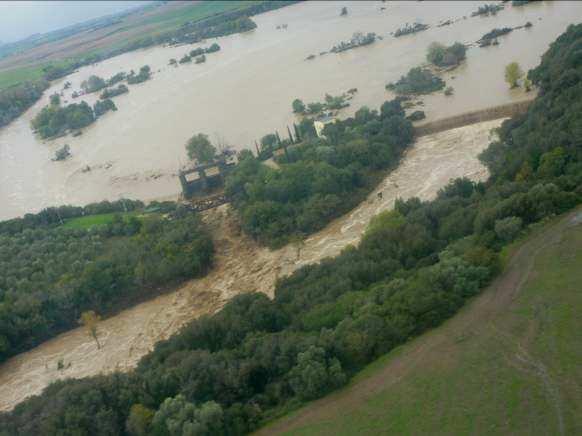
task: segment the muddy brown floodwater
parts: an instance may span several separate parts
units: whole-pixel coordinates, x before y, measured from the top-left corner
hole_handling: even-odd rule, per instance
[[[396,80],[410,68],[424,63],[427,46],[435,40],[447,44],[455,41],[473,42],[495,27],[514,26],[532,22],[533,28],[517,30],[499,39],[500,45],[483,49],[470,48],[465,64],[443,76],[456,92],[449,99],[440,93],[423,98],[428,119],[442,118],[526,98],[519,90],[510,91],[502,79],[504,66],[515,59],[526,70],[538,64],[540,56],[566,27],[582,19],[582,2],[538,2],[518,9],[509,5],[494,17],[470,18],[470,13],[485,2],[323,2],[309,1],[254,17],[259,27],[250,32],[217,39],[223,50],[207,56],[207,63],[182,65],[177,68],[168,66],[169,59],[179,57],[198,46],[160,47],[128,53],[82,69],[53,85],[44,98],[17,120],[0,131],[0,220],[64,203],[81,204],[124,196],[146,200],[176,197],[180,186],[174,174],[185,161],[184,143],[195,133],[207,133],[215,142],[228,144],[237,149],[250,147],[254,140],[277,129],[282,134],[295,119],[291,111],[291,100],[300,98],[307,102],[322,101],[326,92],[335,95],[356,87],[359,91],[343,114],[347,116],[363,105],[377,107],[392,96],[384,88],[386,83]],[[43,141],[34,137],[29,127],[30,121],[47,102],[49,94],[61,90],[65,79],[74,84],[63,99],[71,102],[70,94],[91,74],[108,77],[121,71],[136,70],[144,64],[150,65],[154,73],[153,80],[130,87],[130,93],[116,98],[117,112],[107,114],[85,130],[82,136]],[[307,55],[316,55],[349,38],[356,31],[375,32],[384,38],[371,45],[338,54],[327,54],[305,62]],[[433,26],[427,31],[398,38],[389,34],[406,23],[418,20]],[[70,145],[73,157],[65,162],[50,162],[54,151],[65,143]],[[459,20],[450,26],[436,27],[444,19]],[[347,17],[338,16],[342,5],[350,11]],[[81,97],[93,104],[96,95]],[[287,30],[276,30],[279,24],[287,24]]]
[[[371,217],[382,211],[392,209],[396,197],[407,198],[414,196],[429,200],[452,178],[466,176],[474,180],[484,180],[488,173],[475,156],[489,144],[492,129],[500,125],[501,119],[459,128],[420,138],[406,154],[398,168],[388,175],[358,207],[306,240],[300,252],[291,245],[275,251],[260,247],[241,233],[227,204],[205,213],[204,218],[212,230],[216,246],[216,263],[209,275],[201,279],[190,281],[177,290],[138,305],[99,323],[99,337],[102,347],[99,351],[93,340],[84,329],[80,328],[65,333],[9,360],[0,367],[0,384],[2,391],[0,398],[0,410],[8,410],[27,397],[40,393],[50,382],[65,378],[77,378],[133,368],[144,355],[151,350],[156,342],[170,336],[186,323],[201,315],[215,312],[234,296],[241,293],[259,291],[273,297],[275,279],[291,273],[300,267],[337,254],[349,244],[357,244]],[[63,362],[65,369],[57,370],[59,359]],[[380,191],[383,199],[377,198]]]

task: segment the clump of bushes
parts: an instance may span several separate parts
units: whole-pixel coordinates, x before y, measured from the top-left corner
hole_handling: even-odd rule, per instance
[[[100,99],[109,99],[122,94],[130,92],[127,86],[123,84],[119,84],[117,88],[108,88],[104,90],[100,96]]]
[[[448,47],[437,42],[433,42],[428,49],[426,57],[429,62],[437,66],[443,67],[456,66],[466,58],[466,52],[467,48],[464,44],[457,42]]]
[[[150,66],[146,65],[141,67],[139,73],[137,74],[132,70],[128,76],[127,75],[127,80],[128,84],[138,84],[146,81],[150,79],[151,77],[151,71]]]
[[[408,120],[412,121],[412,122],[421,120],[426,118],[425,112],[423,111],[418,110],[416,111],[415,111],[409,115],[407,117]]]
[[[93,107],[94,115],[95,113],[95,118],[97,118],[109,111],[117,111],[117,107],[111,99],[104,99],[106,100],[101,100],[96,102]]]
[[[398,94],[428,94],[443,89],[446,85],[445,81],[435,75],[428,69],[420,67],[417,67],[410,69],[408,73],[400,78],[397,82],[386,85],[386,89],[394,92]]]
[[[95,121],[95,117],[92,108],[84,101],[77,104],[76,103],[63,107],[56,105],[49,105],[43,108],[39,114],[31,121],[32,128],[43,138],[55,137],[64,133],[69,130],[76,130],[87,126]]]

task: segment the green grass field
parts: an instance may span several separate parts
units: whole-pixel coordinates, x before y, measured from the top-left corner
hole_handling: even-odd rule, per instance
[[[77,229],[81,228],[84,229],[90,228],[96,226],[105,225],[113,221],[114,216],[118,213],[109,213],[103,214],[92,215],[74,218],[66,221],[63,226],[64,228]],[[124,218],[135,214],[133,211],[128,213],[119,214]]]
[[[523,262],[516,262],[505,276],[511,279],[513,272],[517,286],[505,286],[504,291],[494,287],[473,301],[449,322],[387,355],[370,365],[340,392],[308,405],[286,418],[289,423],[277,429],[282,433],[298,435],[363,435],[392,434],[396,435],[535,434],[545,435],[582,434],[582,253],[582,224],[562,230],[561,237],[550,239],[537,246],[524,245],[535,236],[541,234],[549,227],[537,228],[530,236],[514,246],[509,252],[514,253],[521,247]],[[499,297],[499,292],[507,292],[508,297]],[[521,283],[521,291],[514,294]]]

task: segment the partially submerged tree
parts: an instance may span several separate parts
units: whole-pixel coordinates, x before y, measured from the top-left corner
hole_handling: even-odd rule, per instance
[[[517,62],[512,62],[506,66],[505,71],[505,78],[506,82],[510,85],[510,88],[514,88],[518,86],[519,81],[524,74],[520,66]]]
[[[295,99],[292,103],[293,112],[296,113],[303,114],[305,111],[305,105],[302,100],[298,99]]]
[[[90,93],[98,91],[106,87],[106,81],[99,76],[93,75],[86,80],[81,83],[81,87],[85,93]]]
[[[97,331],[98,324],[101,319],[101,317],[92,310],[83,312],[79,321],[80,324],[87,328],[88,331],[95,341],[96,341],[98,349],[102,348],[98,339],[98,329]]]
[[[65,160],[69,157],[71,156],[69,144],[65,144],[65,145],[56,151],[54,156],[53,161],[61,161]]]

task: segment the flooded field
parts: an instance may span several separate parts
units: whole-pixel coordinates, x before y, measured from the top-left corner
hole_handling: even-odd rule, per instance
[[[427,119],[441,118],[526,98],[521,90],[509,90],[503,79],[504,66],[515,59],[526,70],[536,65],[549,44],[570,24],[582,20],[582,2],[541,2],[516,9],[509,5],[495,17],[469,17],[482,2],[306,2],[254,17],[259,27],[251,32],[217,39],[223,50],[208,56],[205,64],[186,64],[175,68],[168,65],[169,58],[178,58],[197,46],[161,47],[129,53],[80,70],[52,86],[44,98],[19,119],[0,131],[0,220],[64,203],[81,204],[124,196],[146,200],[175,197],[179,192],[179,183],[174,175],[180,166],[186,164],[185,143],[194,133],[207,133],[215,143],[227,144],[237,149],[250,148],[255,140],[276,129],[282,134],[295,119],[291,111],[291,100],[300,98],[307,102],[322,101],[325,93],[336,95],[353,88],[360,90],[344,114],[349,115],[363,105],[377,107],[392,96],[384,88],[386,83],[396,80],[410,68],[424,63],[427,46],[432,42],[474,42],[493,28],[533,23],[533,28],[517,30],[501,38],[499,46],[469,49],[466,64],[443,76],[455,90],[454,96],[446,97],[441,93],[424,97]],[[61,90],[65,80],[72,82],[71,92],[78,89],[81,82],[93,73],[106,78],[120,71],[138,70],[144,64],[150,65],[154,73],[153,80],[130,87],[130,93],[116,98],[117,112],[107,114],[77,137],[68,136],[51,141],[41,141],[30,131],[29,122],[47,102],[49,94]],[[327,54],[305,62],[308,55],[327,51],[338,42],[348,40],[355,31],[375,32],[384,38],[371,45],[338,54]],[[389,34],[406,23],[420,21],[432,26],[428,31],[397,38]],[[62,144],[69,144],[73,157],[65,162],[53,162],[49,159]],[[444,19],[458,20],[449,26],[435,27]],[[339,17],[342,5],[348,8],[348,17]],[[93,103],[97,95],[91,95],[81,98]],[[276,28],[287,23],[286,30]],[[65,100],[74,101],[66,93]]]
[[[392,208],[395,199],[415,196],[429,200],[452,178],[466,176],[474,180],[484,180],[488,173],[476,157],[490,142],[491,129],[499,126],[502,120],[495,120],[422,137],[406,154],[400,166],[384,179],[373,193],[352,212],[338,219],[308,239],[300,252],[292,244],[274,252],[258,246],[241,232],[227,205],[205,212],[204,219],[210,226],[215,239],[216,265],[207,277],[190,281],[179,289],[138,305],[100,323],[98,330],[102,347],[99,351],[89,333],[81,328],[65,333],[9,360],[0,367],[0,384],[2,391],[0,398],[0,410],[8,410],[27,397],[38,394],[50,383],[56,380],[70,377],[77,378],[132,368],[160,340],[170,336],[186,323],[202,315],[215,312],[234,296],[241,293],[259,291],[272,297],[276,279],[291,273],[300,267],[337,254],[349,244],[357,244],[371,217],[380,212]],[[66,369],[58,370],[59,359]],[[383,199],[377,198],[380,191]]]

